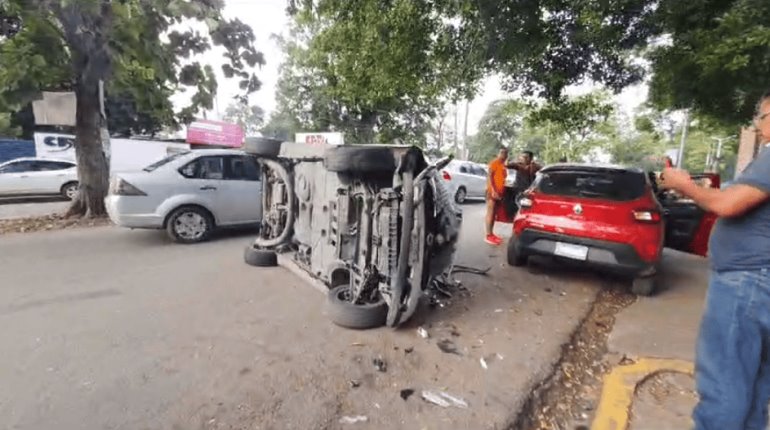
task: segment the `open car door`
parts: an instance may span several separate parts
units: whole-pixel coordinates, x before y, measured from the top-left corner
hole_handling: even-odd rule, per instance
[[[710,235],[717,218],[715,214],[705,211],[699,207],[691,200],[671,191],[661,191],[656,194],[664,210],[665,234],[665,247],[702,256],[708,256],[708,244]],[[720,188],[720,178],[718,174],[698,174],[691,177],[703,187]]]

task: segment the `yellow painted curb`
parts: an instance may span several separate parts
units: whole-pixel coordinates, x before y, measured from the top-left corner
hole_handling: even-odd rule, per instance
[[[590,430],[626,430],[629,423],[629,416],[636,388],[644,380],[654,375],[665,372],[673,372],[684,373],[692,375],[694,371],[693,363],[683,360],[643,358],[632,364],[616,366],[604,379],[603,387],[600,401],[595,418]]]

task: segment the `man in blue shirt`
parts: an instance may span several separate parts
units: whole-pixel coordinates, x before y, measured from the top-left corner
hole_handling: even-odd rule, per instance
[[[677,191],[692,199],[705,210],[715,213],[719,219],[712,233],[709,246],[711,266],[710,281],[697,344],[696,359],[696,382],[700,400],[693,413],[696,430],[719,430],[766,429],[768,421],[768,403],[770,399],[770,148],[765,148],[732,185],[722,190],[701,187],[694,183],[686,172],[670,168],[663,171],[663,186]],[[754,122],[763,144],[770,144],[770,91],[759,102]]]

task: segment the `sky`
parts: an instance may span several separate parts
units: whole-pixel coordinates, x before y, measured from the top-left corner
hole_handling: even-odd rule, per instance
[[[275,90],[278,78],[278,71],[283,55],[275,42],[271,39],[271,35],[287,31],[286,0],[226,0],[225,16],[229,18],[237,17],[252,27],[256,37],[256,46],[265,55],[266,63],[257,73],[262,83],[262,88],[250,97],[250,104],[260,106],[268,114],[276,109]],[[493,101],[512,96],[502,90],[498,78],[493,76],[486,79],[479,94],[468,106],[468,134],[472,136],[476,131],[480,120],[488,104]],[[222,57],[218,51],[208,56],[202,62],[207,62],[214,67],[218,75],[219,90],[215,109],[207,115],[211,119],[221,119],[221,115],[234,96],[239,94],[238,82],[234,79],[226,79],[221,72]],[[636,107],[645,101],[648,89],[644,84],[628,88],[614,99],[621,110],[630,114]],[[189,99],[189,94],[179,94],[174,98],[175,104],[183,106],[185,100]],[[578,88],[574,88],[569,92],[577,94],[589,91],[594,87],[586,85]],[[460,125],[465,111],[465,105],[460,105]]]

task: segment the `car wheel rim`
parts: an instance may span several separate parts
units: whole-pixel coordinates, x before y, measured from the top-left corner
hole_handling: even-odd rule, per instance
[[[78,188],[75,186],[69,186],[65,191],[66,196],[70,199],[75,199],[77,196],[78,192]]]
[[[465,191],[463,190],[459,190],[457,193],[456,200],[461,203],[465,200]]]
[[[174,229],[177,234],[184,239],[189,240],[196,240],[201,238],[205,233],[207,229],[207,224],[205,218],[200,214],[192,212],[186,212],[178,216],[174,222]]]

